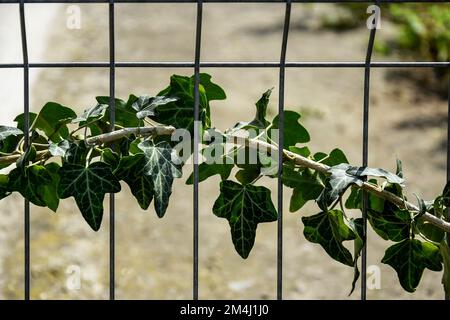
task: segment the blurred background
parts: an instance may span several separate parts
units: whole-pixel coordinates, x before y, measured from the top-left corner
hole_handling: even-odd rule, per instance
[[[370,165],[394,171],[396,157],[403,161],[409,196],[414,192],[427,200],[441,192],[446,180],[446,157],[448,70],[425,69],[375,68],[372,72],[370,100]],[[185,184],[191,168],[185,167],[183,178],[176,181],[168,211],[164,219],[158,219],[152,209],[141,211],[125,183],[121,193],[116,196],[116,298],[121,299],[190,299],[192,291],[192,187]],[[108,213],[99,232],[93,232],[84,222],[72,198],[62,201],[56,214],[47,209],[31,206],[31,299],[108,299],[109,255]],[[218,195],[219,178],[211,178],[200,185],[200,299],[276,299],[276,223],[259,225],[255,247],[245,262],[234,252],[227,221],[213,216],[211,207]],[[336,69],[288,68],[286,76],[286,108],[302,112],[304,124],[311,133],[311,150],[327,152],[338,146],[345,151],[351,163],[361,164],[362,140],[363,68]],[[29,4],[26,9],[30,62],[75,61],[108,61],[108,6],[104,4],[79,5]],[[283,4],[204,4],[202,61],[279,61],[285,8]],[[116,61],[194,61],[195,4],[116,4]],[[366,5],[293,4],[287,61],[364,61],[368,38]],[[401,4],[382,7],[382,29],[378,30],[373,61],[450,61],[450,4],[436,4]],[[316,206],[312,204],[297,213],[285,212],[284,299],[359,299],[359,291],[348,297],[354,270],[329,258],[321,247],[304,240],[301,216],[318,213]],[[37,112],[47,101],[56,101],[80,112],[96,103],[95,96],[109,94],[109,69],[54,69],[31,69],[31,111]],[[275,86],[269,113],[273,116],[277,109],[278,69],[213,69],[205,69],[227,92],[228,100],[213,103],[213,124],[220,129],[228,128],[238,121],[252,118],[255,102],[265,90]],[[23,198],[15,194],[0,202],[0,299],[23,299]],[[368,265],[381,270],[381,288],[368,290],[368,299],[442,299],[443,292],[440,282],[442,274],[426,270],[416,294],[408,294],[401,289],[394,270],[380,262],[385,250],[390,244],[370,232],[368,246]],[[193,69],[122,68],[117,70],[117,97],[126,98],[130,94],[155,94],[167,85],[171,74],[192,75]],[[0,63],[22,62],[18,5],[1,4],[0,9]],[[0,124],[13,125],[13,118],[23,110],[22,69],[0,69]],[[274,202],[276,198],[276,180],[261,179],[259,183],[272,188]],[[81,286],[75,289],[69,285],[76,274],[81,275]],[[289,207],[290,189],[284,189],[285,210]],[[80,26],[72,20],[79,11]]]

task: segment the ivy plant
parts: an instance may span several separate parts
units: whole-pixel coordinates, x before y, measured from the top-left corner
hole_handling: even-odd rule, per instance
[[[298,212],[311,200],[317,204],[317,213],[299,218],[303,225],[303,233],[306,239],[321,246],[329,257],[354,269],[352,292],[359,277],[358,260],[366,240],[363,217],[352,218],[349,214],[350,209],[366,212],[369,225],[388,244],[382,262],[394,268],[404,291],[415,292],[425,269],[438,272],[444,269],[442,282],[446,291],[450,295],[450,260],[447,242],[450,229],[447,213],[450,202],[450,184],[444,187],[443,192],[431,201],[420,199],[411,204],[404,193],[405,180],[400,160],[394,173],[382,169],[350,165],[343,151],[336,149],[326,152],[312,152],[309,147],[310,135],[301,122],[301,114],[288,110],[284,114],[284,145],[279,147],[279,115],[269,120],[266,113],[272,90],[265,91],[255,105],[255,117],[247,121],[243,120],[223,133],[213,127],[211,113],[211,102],[226,99],[225,91],[207,74],[201,74],[199,90],[200,125],[196,126],[194,120],[194,77],[173,75],[168,86],[156,95],[130,95],[127,100],[115,99],[115,123],[110,123],[111,97],[98,97],[92,107],[78,115],[70,108],[54,102],[47,103],[38,114],[30,113],[29,131],[24,133],[25,119],[23,114],[16,116],[16,127],[0,126],[0,169],[10,167],[7,174],[0,174],[0,200],[17,191],[36,206],[47,207],[56,213],[60,200],[73,197],[84,219],[93,230],[98,231],[102,224],[104,195],[121,191],[121,181],[126,183],[142,209],[147,210],[153,201],[155,214],[162,219],[168,207],[174,181],[182,177],[182,170],[191,169],[188,163],[192,157],[192,148],[180,147],[180,140],[174,138],[179,129],[185,133],[183,143],[192,146],[194,129],[200,127],[199,182],[216,175],[221,176],[220,192],[211,210],[214,215],[227,220],[231,233],[231,239],[238,254],[245,259],[250,254],[256,239],[258,224],[277,221],[278,214],[272,201],[271,191],[263,185],[263,179],[277,178],[281,172],[282,185],[292,190],[289,211]],[[187,185],[194,182],[192,173],[186,180]]]

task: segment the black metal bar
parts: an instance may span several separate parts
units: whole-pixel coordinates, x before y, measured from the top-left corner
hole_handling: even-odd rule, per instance
[[[193,250],[194,254],[193,259],[193,299],[198,301],[199,295],[199,270],[198,266],[199,262],[199,185],[199,178],[198,157],[200,137],[199,118],[199,109],[200,97],[199,93],[200,79],[200,66],[201,44],[202,23],[203,5],[203,0],[197,0],[197,12],[195,50],[194,82],[194,149],[193,147],[194,155],[193,157],[194,161],[193,172],[194,176],[193,223]]]
[[[278,208],[277,241],[277,299],[282,301],[283,295],[283,186],[282,182],[283,162],[283,152],[278,152],[278,165],[277,194],[278,197],[277,202]],[[285,83],[285,67],[287,47],[291,12],[291,0],[286,0],[285,15],[283,32],[281,49],[279,73],[279,104],[278,108],[279,120],[279,139],[278,143],[281,148],[284,144],[284,105]]]
[[[369,153],[368,149],[369,141],[369,126],[370,84],[370,72],[371,68],[370,64],[372,56],[378,20],[378,16],[376,19],[376,24],[370,31],[370,33],[366,55],[364,75],[364,95],[363,118],[363,148],[362,155],[363,161],[363,166],[368,166],[368,159]],[[361,300],[366,300],[367,296],[367,281],[366,283],[367,275],[367,217],[368,197],[368,193],[364,191],[363,196],[362,214],[363,222],[363,236],[364,244],[361,255]],[[380,1],[375,1],[378,6]]]
[[[108,3],[110,0],[25,0],[24,3],[81,3]],[[286,0],[203,0],[204,3],[284,3]],[[116,0],[115,3],[196,3],[196,0]],[[319,0],[321,1],[313,0],[292,0],[293,3],[363,3],[370,3],[374,1],[360,0]],[[449,0],[380,0],[379,3],[445,3],[450,2]],[[18,0],[0,0],[0,4],[4,3],[8,4],[21,2]]]
[[[25,10],[24,1],[21,1],[19,6],[20,16],[21,40],[22,44],[23,62],[24,95],[24,147],[26,151],[29,147],[29,113],[29,71],[28,52],[26,31]],[[30,300],[30,203],[26,198],[24,201],[24,300]]]
[[[365,62],[285,62],[285,68],[365,68],[367,65]],[[195,68],[195,62],[115,62],[115,68]],[[200,62],[200,68],[280,68],[280,62]],[[450,62],[371,62],[369,65],[372,68],[446,68],[450,67]],[[29,68],[110,68],[110,62],[46,62],[44,63],[29,63]],[[24,63],[0,63],[0,69],[24,68]]]
[[[115,56],[115,17],[114,0],[110,0],[109,5],[109,40],[110,62],[110,111],[110,130],[114,132],[115,126]],[[110,240],[109,247],[110,258],[109,265],[110,263],[109,296],[110,300],[115,300],[115,195],[111,192],[109,201],[110,209],[110,221],[109,230]]]

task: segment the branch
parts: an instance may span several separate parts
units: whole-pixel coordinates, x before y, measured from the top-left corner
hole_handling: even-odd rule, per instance
[[[413,204],[402,199],[394,194],[367,182],[363,182],[361,189],[373,194],[394,204],[403,209],[406,209],[415,212],[420,212],[419,208]],[[300,166],[309,168],[329,175],[329,166],[312,160],[287,150],[283,149],[283,154],[284,158],[293,161]],[[247,146],[254,149],[267,150],[275,153],[279,151],[278,147],[266,142],[258,140],[245,138],[243,137],[233,135],[234,143]],[[450,233],[450,223],[427,212],[421,216],[424,220],[432,224],[445,231]]]
[[[96,136],[90,137],[85,140],[86,144],[93,146],[94,145],[99,145],[112,142],[133,134],[142,136],[161,135],[171,135],[175,130],[175,128],[171,126],[156,126],[152,127],[143,127],[125,128]],[[0,157],[0,164],[11,164],[17,161],[21,157],[21,153],[8,156]],[[41,159],[44,155],[48,154],[48,150],[37,151],[37,159]]]

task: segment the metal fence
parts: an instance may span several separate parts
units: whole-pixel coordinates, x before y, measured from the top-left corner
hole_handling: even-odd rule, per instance
[[[335,61],[319,62],[287,62],[286,57],[292,3],[362,3],[379,5],[383,3],[450,3],[450,0],[384,0],[372,1],[350,0],[198,0],[0,0],[0,4],[18,4],[20,13],[20,21],[23,63],[1,63],[0,68],[23,68],[25,132],[29,131],[29,68],[109,68],[110,74],[109,84],[110,98],[110,113],[111,131],[114,127],[115,117],[115,82],[116,68],[193,68],[195,77],[194,119],[199,121],[199,95],[200,69],[204,67],[227,68],[275,68],[279,70],[279,99],[278,104],[280,137],[278,145],[283,145],[284,121],[285,68],[364,68],[364,84],[362,148],[362,165],[367,167],[369,154],[368,144],[369,124],[369,100],[371,68],[450,68],[450,62],[372,62],[372,55],[377,28],[370,29],[365,61],[357,62],[339,62]],[[53,4],[58,3],[106,3],[109,7],[109,62],[51,62],[45,63],[29,62],[26,29],[25,3]],[[285,11],[280,60],[276,62],[202,62],[200,58],[201,50],[203,8],[205,3],[279,3],[285,5]],[[156,61],[134,62],[120,62],[115,60],[115,3],[192,3],[197,5],[196,17],[195,58],[193,62],[160,62]],[[199,131],[197,126],[194,137],[194,150],[193,225],[193,271],[192,296],[195,301],[199,298],[199,192],[198,186],[199,182],[198,156],[199,146]],[[277,204],[278,215],[277,230],[277,299],[281,300],[283,296],[283,187],[281,178],[282,168],[282,153],[279,153],[278,165]],[[30,202],[24,200],[24,300],[30,300]],[[111,193],[110,198],[109,260],[109,298],[115,300],[115,195]],[[366,300],[367,244],[363,247],[361,263],[361,283],[360,294],[362,300]],[[363,203],[364,237],[367,229],[367,218],[366,211],[368,198],[366,193]],[[450,146],[447,142],[447,181],[450,181]],[[450,98],[449,100],[448,141],[450,141]],[[25,135],[25,150],[29,145],[29,136]],[[450,221],[450,212],[447,217]]]

